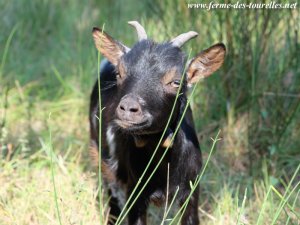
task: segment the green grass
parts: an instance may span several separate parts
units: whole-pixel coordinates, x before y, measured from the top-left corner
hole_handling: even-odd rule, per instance
[[[217,10],[213,11],[189,10],[183,1],[129,1],[125,4],[120,1],[65,1],[51,0],[33,1],[1,0],[0,6],[1,21],[0,48],[0,224],[100,224],[100,215],[96,200],[97,175],[91,167],[88,152],[89,141],[88,112],[89,96],[97,75],[97,54],[92,41],[91,30],[93,26],[101,27],[105,22],[105,30],[115,38],[130,46],[136,41],[136,33],[126,22],[137,19],[144,25],[149,36],[158,41],[166,41],[180,33],[192,30],[199,32],[199,37],[189,42],[184,48],[187,53],[192,49],[191,56],[217,42],[223,41],[228,49],[225,63],[220,71],[197,85],[191,102],[204,160],[210,159],[200,181],[201,189],[199,213],[203,224],[299,224],[300,198],[299,193],[300,134],[300,101],[299,12],[295,10]],[[173,206],[170,212],[166,209],[151,209],[149,213],[149,224],[169,224],[179,210]],[[107,219],[107,199],[104,195],[102,207],[102,221]],[[212,153],[212,141],[219,129],[221,130],[218,143]],[[49,129],[52,136],[49,141]]]

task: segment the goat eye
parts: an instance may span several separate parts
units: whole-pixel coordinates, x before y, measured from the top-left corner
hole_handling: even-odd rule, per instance
[[[178,88],[179,87],[181,82],[179,81],[181,80],[175,80],[170,83],[173,87]]]

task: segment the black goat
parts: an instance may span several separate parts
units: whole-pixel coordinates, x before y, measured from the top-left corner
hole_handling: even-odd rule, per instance
[[[144,28],[137,22],[129,22],[137,29],[139,41],[130,49],[114,39],[100,29],[93,28],[93,36],[96,47],[106,59],[102,62],[100,75],[102,110],[102,128],[101,152],[102,158],[101,167],[105,183],[108,187],[110,196],[110,204],[111,224],[113,224],[120,213],[120,209],[138,182],[158,143],[168,120],[178,91],[182,93],[178,98],[175,107],[169,126],[162,142],[145,176],[141,181],[143,185],[169,145],[171,146],[157,170],[129,212],[127,221],[131,225],[146,225],[146,213],[149,201],[159,205],[166,201],[166,187],[169,180],[169,200],[173,195],[178,187],[177,201],[182,205],[191,191],[190,182],[195,180],[201,169],[201,152],[194,127],[191,109],[189,107],[172,144],[169,137],[173,135],[183,113],[187,101],[186,92],[187,86],[195,83],[200,79],[208,76],[220,68],[224,60],[225,48],[224,44],[217,44],[201,52],[187,64],[185,55],[180,48],[186,41],[197,36],[196,32],[191,31],[180,35],[169,42],[160,44],[148,39]],[[99,121],[98,82],[96,82],[91,96],[90,111],[90,121],[92,152],[93,156],[97,159],[99,140]],[[183,225],[194,225],[199,224],[198,211],[198,203],[199,187],[193,192],[181,221]],[[169,164],[169,179],[167,178]],[[185,76],[181,85],[182,76]]]

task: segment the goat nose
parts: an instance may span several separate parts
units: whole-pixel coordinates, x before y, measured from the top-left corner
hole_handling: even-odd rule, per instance
[[[134,117],[138,116],[139,117],[142,113],[141,106],[138,101],[131,97],[128,97],[121,100],[117,109],[118,116],[122,119],[129,120],[133,120],[138,119]]]
[[[122,111],[133,113],[136,113],[140,111],[140,107],[138,103],[137,102],[129,101],[122,101],[119,106]]]

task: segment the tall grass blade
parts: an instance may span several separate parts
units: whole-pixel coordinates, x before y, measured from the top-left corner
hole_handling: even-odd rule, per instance
[[[294,200],[292,207],[292,211],[296,212],[294,210],[294,209],[296,205],[297,200],[299,200],[300,189],[299,189]],[[288,217],[285,225],[289,225],[290,219],[290,217]],[[298,217],[299,222],[300,220],[300,218]]]
[[[98,101],[99,107],[98,105],[99,111],[99,119],[98,117],[99,123],[99,134],[98,139],[99,143],[98,150],[99,151],[98,158],[98,187],[99,207],[100,219],[99,221],[100,225],[102,225],[104,220],[103,205],[102,184],[102,175],[101,171],[102,159],[102,155],[101,150],[102,150],[101,146],[102,142],[102,110],[101,93],[100,74],[100,64],[101,58],[100,53],[98,50],[97,65],[98,87]],[[103,24],[102,29],[102,33],[104,32],[105,24]]]
[[[13,28],[7,40],[5,45],[3,54],[0,67],[0,79],[2,78],[3,74],[4,67],[6,62],[6,60],[8,53],[11,42],[14,35],[17,30],[17,29],[19,25],[20,24],[16,24]]]
[[[270,194],[272,189],[271,186],[270,186],[265,197],[261,208],[259,214],[256,224],[256,225],[260,225],[261,223],[260,224],[263,215],[264,213],[268,198]]]
[[[59,222],[60,225],[62,225],[61,216],[58,202],[58,198],[56,185],[55,180],[54,166],[53,157],[55,154],[53,150],[52,141],[52,135],[51,126],[49,122],[49,145],[50,161],[51,176],[53,188],[56,211]],[[49,115],[49,120],[50,122],[51,116],[51,112]]]
[[[240,223],[240,218],[243,213],[245,208],[245,204],[247,196],[247,189],[246,187],[243,200],[241,209],[239,211],[237,220],[236,224],[239,225]]]
[[[281,201],[277,210],[275,214],[274,218],[272,222],[272,225],[276,222],[284,206],[287,202],[289,198],[290,197],[292,192],[289,195],[288,194],[289,192],[289,190],[300,169],[300,164],[299,164],[292,177],[290,181],[282,198],[281,197]],[[276,194],[279,193],[275,188],[272,188],[272,189]],[[296,186],[296,188],[299,184],[299,183]],[[287,198],[287,194],[288,196],[288,197]]]
[[[285,197],[281,195],[279,191],[277,191],[272,185],[272,189],[281,200],[282,204],[279,206],[277,211],[272,222],[272,225],[275,224],[275,223],[279,217],[280,214],[285,205],[289,206],[288,207],[298,219],[299,220],[300,220],[300,216],[293,208],[288,202],[289,199],[293,193],[298,187],[300,185],[300,181],[299,181],[292,190],[289,195],[284,198]]]

